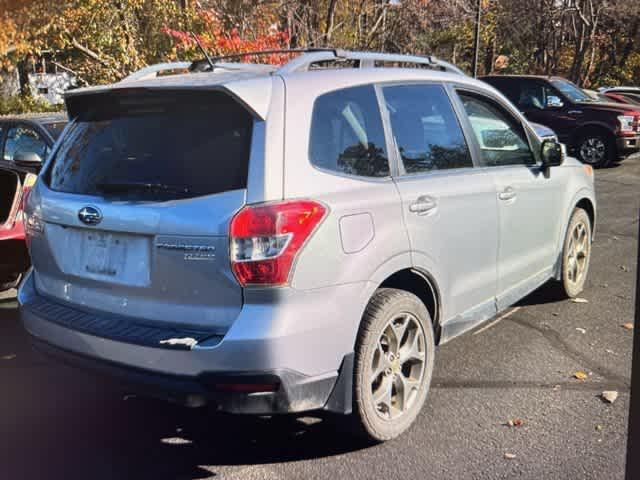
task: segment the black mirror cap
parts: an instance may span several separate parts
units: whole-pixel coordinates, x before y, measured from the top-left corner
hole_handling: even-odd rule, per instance
[[[40,167],[42,164],[42,159],[39,154],[35,152],[27,151],[19,151],[14,154],[13,161],[17,166],[30,167]]]
[[[560,166],[564,162],[565,156],[565,152],[561,143],[554,139],[547,139],[542,142],[541,149],[541,158],[543,166],[547,167]]]

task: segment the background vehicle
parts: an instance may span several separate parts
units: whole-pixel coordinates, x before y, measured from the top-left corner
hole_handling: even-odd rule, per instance
[[[637,152],[640,148],[640,111],[633,106],[613,103],[596,102],[575,85],[563,78],[538,76],[488,76],[480,78],[507,96],[525,115],[529,120],[545,125],[555,131],[561,141],[567,145],[570,152],[574,152],[578,159],[595,167],[603,167],[623,155]]]
[[[0,117],[0,291],[15,287],[21,276],[29,266],[29,257],[26,248],[22,218],[23,199],[27,191],[35,182],[35,177],[39,171],[43,160],[48,153],[54,141],[60,134],[66,123],[66,114],[47,114],[6,117]]]
[[[613,101],[619,103],[629,104],[634,105],[640,105],[640,94],[636,93],[618,92],[608,92],[601,94],[610,100],[608,101]]]
[[[132,380],[141,391],[193,405],[212,404],[221,411],[266,414],[319,410],[352,415],[339,422],[378,442],[398,436],[413,423],[426,399],[434,364],[435,346],[487,320],[552,278],[564,295],[577,296],[586,282],[596,213],[592,169],[564,156],[562,146],[553,140],[542,141],[521,114],[501,94],[446,63],[430,58],[328,50],[308,52],[280,67],[235,64],[187,75],[130,78],[118,84],[74,91],[65,100],[73,121],[28,198],[26,210],[27,230],[34,267],[18,291],[22,321],[38,347],[52,354]],[[391,63],[422,68],[384,68]]]

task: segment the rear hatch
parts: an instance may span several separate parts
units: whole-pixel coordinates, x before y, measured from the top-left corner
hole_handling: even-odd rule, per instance
[[[227,93],[212,91],[128,90],[103,93],[86,104],[92,105],[80,112],[53,154],[34,197],[29,203],[30,215],[37,214],[38,228],[28,231],[37,291],[46,297],[94,310],[168,324],[210,329],[215,332],[227,329],[241,310],[242,290],[230,270],[228,236],[229,219],[245,204],[249,160],[254,117]]]

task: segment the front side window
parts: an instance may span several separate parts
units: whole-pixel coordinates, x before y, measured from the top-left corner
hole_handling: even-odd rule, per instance
[[[18,151],[25,153],[32,152],[38,154],[43,161],[49,151],[46,143],[37,131],[25,126],[16,126],[8,130],[3,156],[4,161],[13,161],[15,155]]]
[[[345,174],[369,177],[387,177],[390,173],[383,126],[374,86],[368,85],[331,92],[318,97],[315,102],[312,117],[309,152],[311,163],[320,168]]]
[[[440,85],[397,85],[383,88],[384,97],[389,114],[392,131],[406,173],[411,174],[439,170],[472,167],[473,163],[462,131],[444,88]]]
[[[520,122],[495,102],[487,98],[473,94],[458,92],[481,151],[481,158],[485,166],[526,165],[535,164],[535,159],[529,146],[525,132]]]

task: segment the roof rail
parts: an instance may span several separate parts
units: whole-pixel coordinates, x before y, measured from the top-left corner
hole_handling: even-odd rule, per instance
[[[335,48],[313,48],[283,49],[277,49],[253,51],[242,52],[212,57],[209,58],[214,64],[214,68],[218,68],[220,60],[237,59],[249,56],[258,56],[278,54],[290,54],[301,53],[305,54],[317,52],[327,52],[332,53],[334,57],[342,56],[343,51]],[[209,71],[212,69],[208,58],[193,61],[190,70],[192,71]]]
[[[353,68],[366,68],[385,67],[384,63],[400,64],[404,65],[409,64],[421,65],[426,67],[460,75],[467,76],[464,72],[452,64],[434,57],[385,53],[348,51],[334,48],[304,48],[302,49],[280,49],[245,52],[213,57],[192,62],[174,62],[154,64],[143,68],[131,74],[120,81],[125,82],[153,78],[163,71],[174,70],[186,70],[193,72],[212,71],[210,60],[216,68],[233,71],[265,72],[276,71],[280,73],[289,73],[309,70],[315,64],[331,61],[346,62],[352,61],[356,64]],[[248,56],[258,56],[289,53],[302,53],[280,67],[262,64],[236,63],[221,62],[221,60],[238,59]]]
[[[342,50],[326,49],[328,50],[319,50],[309,51],[305,54],[293,59],[278,69],[279,73],[290,73],[298,71],[306,71],[314,64],[332,60],[341,61],[347,61],[352,60],[358,62],[358,68],[372,68],[379,67],[381,63],[394,63],[423,65],[429,68],[441,70],[447,72],[467,76],[464,72],[457,67],[450,63],[436,58],[432,56],[422,56],[386,53],[348,51]]]

